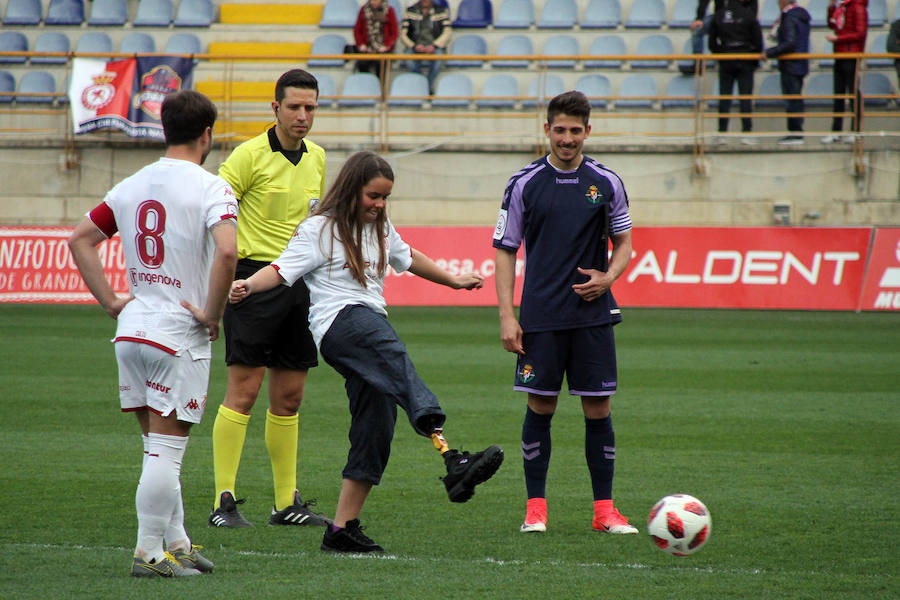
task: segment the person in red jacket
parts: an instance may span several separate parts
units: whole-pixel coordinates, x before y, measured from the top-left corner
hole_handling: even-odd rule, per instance
[[[867,0],[830,0],[828,7],[828,24],[834,33],[826,35],[826,40],[832,42],[835,54],[864,52],[868,25]],[[833,71],[834,81],[834,95],[854,94],[855,100],[851,100],[851,109],[854,115],[851,124],[851,131],[858,132],[861,126],[861,99],[858,76],[858,60],[854,58],[837,58],[834,63]],[[855,139],[854,135],[841,137],[839,134],[842,129],[843,120],[841,116],[834,116],[832,123],[832,134],[823,138],[822,142],[828,144],[842,141],[851,142]],[[844,98],[834,99],[833,113],[843,113],[845,108]]]
[[[357,52],[362,53],[382,54],[393,52],[399,33],[398,21],[396,13],[386,0],[369,0],[360,8],[354,30],[354,37]],[[380,78],[383,62],[378,60],[359,60],[356,65],[356,70],[360,72],[371,72]]]

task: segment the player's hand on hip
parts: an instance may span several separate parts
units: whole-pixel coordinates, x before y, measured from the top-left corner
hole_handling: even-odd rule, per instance
[[[586,301],[592,301],[600,297],[608,290],[612,283],[611,279],[608,273],[594,269],[584,269],[579,267],[577,270],[580,274],[588,276],[589,280],[583,283],[572,285],[573,291]]]
[[[127,303],[134,299],[134,296],[120,297],[122,296],[117,296],[108,306],[104,307],[104,309],[111,318],[116,319]]]
[[[228,299],[230,303],[237,303],[250,295],[249,287],[247,284],[247,280],[240,279],[234,281],[232,284]]]
[[[218,317],[214,318],[210,317],[202,310],[186,301],[182,301],[181,305],[185,308],[190,311],[196,320],[207,329],[210,341],[215,341],[219,335],[219,321]]]
[[[502,344],[505,350],[512,353],[521,354],[525,353],[522,341],[523,336],[523,332],[521,327],[517,320],[513,317],[501,318],[501,338]]]
[[[465,273],[456,277],[455,289],[465,289],[470,290],[475,289],[479,289],[483,287],[484,279],[482,275],[475,273]]]

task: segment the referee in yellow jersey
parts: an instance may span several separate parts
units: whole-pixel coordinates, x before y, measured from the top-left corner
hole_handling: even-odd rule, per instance
[[[227,388],[225,398],[217,413],[213,431],[213,443],[216,497],[208,525],[220,527],[247,527],[252,525],[237,509],[236,480],[248,423],[264,377],[268,371],[269,408],[266,414],[265,439],[272,466],[275,502],[268,522],[273,525],[326,525],[331,521],[310,509],[311,502],[303,502],[297,487],[298,415],[309,368],[317,366],[317,350],[308,327],[309,293],[301,278],[292,287],[281,286],[237,305],[227,305],[223,322],[226,340]],[[237,279],[245,279],[280,255],[298,224],[307,217],[313,204],[325,193],[325,151],[306,137],[313,124],[318,98],[318,81],[305,70],[293,69],[283,74],[276,83],[272,106],[276,123],[271,129],[239,145],[221,166],[218,174],[231,185],[239,202]]]

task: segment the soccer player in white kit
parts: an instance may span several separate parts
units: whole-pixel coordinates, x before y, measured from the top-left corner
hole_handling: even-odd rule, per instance
[[[200,422],[205,407],[211,354],[211,342],[218,337],[219,325],[236,265],[236,225],[237,203],[229,184],[201,167],[212,146],[212,132],[217,110],[210,100],[198,92],[184,91],[167,96],[162,106],[161,119],[166,139],[166,155],[116,185],[76,228],[68,244],[87,287],[107,313],[117,321],[115,348],[118,366],[121,410],[136,413],[143,434],[144,460],[135,500],[138,520],[138,534],[131,574],[140,577],[173,577],[195,575],[213,570],[213,562],[202,556],[185,531],[180,479],[181,465],[191,425]],[[96,246],[119,231],[131,289],[128,297],[117,296],[105,277]]]

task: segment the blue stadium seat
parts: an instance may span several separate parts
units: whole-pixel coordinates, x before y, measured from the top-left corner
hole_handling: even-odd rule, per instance
[[[128,15],[128,9],[126,0],[92,0],[91,12],[88,21],[88,26],[120,26],[126,23]]]
[[[113,51],[113,46],[110,36],[104,32],[89,32],[82,35],[79,39],[76,45],[76,53],[88,53],[111,54]]]
[[[542,107],[546,106],[550,99],[566,91],[562,77],[554,74],[539,74],[530,81],[526,94],[529,97],[522,102],[523,108],[529,108]]]
[[[311,57],[306,64],[311,67],[340,67],[345,64],[345,60],[341,58],[314,58],[311,56],[320,55],[336,55],[343,54],[345,46],[348,44],[347,40],[343,35],[337,34],[325,34],[316,38],[313,42],[310,53]]]
[[[780,15],[780,9],[778,4],[778,0],[765,0],[760,9],[759,18],[760,25],[764,28],[771,28],[775,21]]]
[[[572,56],[580,54],[578,42],[574,36],[566,34],[560,34],[547,39],[543,49],[543,54],[547,56]],[[575,67],[576,59],[560,59],[556,60],[547,60],[545,65],[549,68],[558,68],[571,69]]]
[[[585,60],[584,63],[585,68],[600,68],[602,69],[613,68],[617,69],[622,67],[623,61],[608,57],[618,56],[626,54],[626,46],[623,38],[617,35],[610,34],[596,37],[591,44],[588,54],[592,56],[598,56],[603,58]]]
[[[682,59],[677,61],[677,66],[680,71],[692,74],[697,65],[693,60],[687,59]],[[685,40],[681,54],[693,54],[693,47],[691,38],[690,37]],[[706,61],[706,68],[708,69],[714,66],[714,61]],[[708,47],[704,43],[703,50],[703,54],[709,54]]]
[[[402,23],[404,11],[404,9],[399,0],[388,0],[389,6],[394,9],[395,15],[397,20],[398,26]]]
[[[519,95],[518,81],[511,74],[492,74],[484,83],[481,94],[476,100],[476,106],[479,108],[514,108],[516,101],[515,97]]]
[[[756,92],[756,96],[767,96],[782,95],[780,83],[780,73],[770,73],[764,77]],[[784,105],[784,100],[772,98],[755,98],[755,105],[758,107],[775,107]]]
[[[672,15],[668,23],[669,29],[688,28],[695,19],[698,4],[697,0],[676,0]]]
[[[635,54],[644,56],[653,55],[670,55],[674,53],[673,45],[668,36],[661,34],[654,34],[643,37],[639,41]],[[650,68],[651,69],[666,69],[670,61],[663,59],[641,59],[631,61],[631,65],[632,69]]]
[[[13,94],[15,91],[15,81],[13,75],[9,72],[0,70],[0,103],[10,103],[13,99]]]
[[[487,44],[485,38],[478,34],[464,34],[452,40],[448,55],[452,56],[469,55],[487,55]],[[448,58],[445,62],[445,66],[454,68],[481,67],[483,64],[483,60],[457,59]]]
[[[172,22],[174,18],[174,8],[172,0],[140,0],[138,7],[137,13],[133,22],[134,27],[168,27]]]
[[[610,101],[608,97],[612,96],[610,83],[607,77],[601,74],[591,73],[580,77],[575,84],[574,89],[583,93],[587,96],[592,107],[601,108],[606,108]]]
[[[84,6],[82,0],[51,0],[48,9],[45,21],[45,25],[81,25],[84,20]]]
[[[891,83],[887,75],[879,72],[865,72],[863,79],[863,101],[866,106],[887,106],[892,99],[884,97],[876,98],[870,96],[877,95],[884,96],[893,94]]]
[[[534,55],[534,51],[531,38],[530,36],[514,34],[505,37],[500,40],[495,54],[499,56],[521,56]],[[525,59],[512,59],[508,60],[492,60],[490,65],[494,68],[528,68],[529,61]]]
[[[428,80],[423,74],[410,72],[406,73],[402,73],[392,78],[387,102],[389,106],[396,106],[417,107],[421,108],[429,95],[429,87]]]
[[[318,107],[331,107],[336,100],[337,93],[334,79],[329,75],[325,73],[313,73],[314,77],[317,79],[318,85]]]
[[[869,0],[868,5],[868,25],[870,28],[875,27],[882,27],[887,20],[887,7],[886,0]]]
[[[662,108],[693,108],[698,100],[696,87],[696,77],[692,76],[677,75],[666,84],[665,97],[661,102]]]
[[[833,56],[834,52],[833,47],[833,43],[827,40],[824,40],[823,48],[820,53],[831,55],[827,58],[823,58],[818,60],[818,64],[820,68],[831,68],[834,64],[834,60]],[[811,53],[816,51],[811,49]]]
[[[663,0],[636,0],[632,5],[628,18],[625,23],[625,28],[660,28],[665,23],[666,17],[665,5]]]
[[[123,39],[120,46],[119,52],[125,54],[143,54],[156,52],[156,47],[154,38],[148,34],[143,32],[132,32]]]
[[[887,53],[887,33],[883,33],[873,39],[870,43],[868,52],[872,53]],[[868,58],[865,63],[867,67],[872,68],[885,67],[889,67],[894,64],[894,60],[890,58]]]
[[[166,43],[164,51],[168,54],[180,54],[189,55],[200,54],[204,53],[202,41],[195,35],[191,33],[178,33],[170,36]]]
[[[810,0],[807,10],[811,17],[810,26],[816,28],[820,28],[827,27],[827,7],[830,0]]]
[[[25,35],[17,31],[0,31],[0,52],[28,52],[28,41]],[[5,56],[0,56],[0,63],[25,63],[27,57]]]
[[[338,99],[338,107],[375,107],[381,96],[381,88],[379,78],[372,74],[363,72],[359,73],[353,73],[346,78],[341,95]]]
[[[813,74],[809,77],[806,83],[805,95],[818,95],[822,96],[829,95],[834,95],[833,76],[832,72],[823,72]],[[825,106],[830,107],[833,103],[833,99],[829,98],[821,98],[817,99],[809,99],[805,100],[806,105],[813,106]]]
[[[580,22],[581,29],[601,29],[607,28],[615,29],[622,21],[622,12],[619,0],[590,0]]]
[[[492,6],[490,0],[462,0],[457,10],[457,17],[452,23],[452,28],[484,28],[491,24],[493,19],[492,10]]]
[[[450,73],[445,75],[438,80],[434,98],[432,101],[432,107],[468,107],[474,94],[474,87],[470,78],[466,75],[462,73]]]
[[[49,104],[53,103],[55,99],[56,87],[54,78],[50,73],[43,71],[28,71],[20,77],[18,92],[16,99],[16,103],[32,103]],[[53,94],[51,95],[36,95],[38,94]]]
[[[69,102],[68,92],[69,84],[69,73],[67,72],[64,78],[62,87],[56,98],[58,104],[68,104]]]
[[[319,23],[319,28],[353,28],[357,18],[359,10],[356,0],[327,0],[323,9],[322,17]]]
[[[494,28],[529,28],[534,22],[534,8],[532,0],[503,0],[498,11],[493,24]]]
[[[63,33],[52,31],[43,32],[36,40],[32,51],[37,53],[42,52],[47,52],[66,53],[70,52],[71,44],[67,35]],[[66,56],[50,57],[40,57],[34,56],[30,59],[32,64],[65,64],[68,60]]]
[[[651,75],[641,74],[627,76],[622,82],[619,93],[620,99],[615,101],[615,108],[652,108],[654,100],[652,97],[658,96],[657,84]]]
[[[42,9],[40,0],[9,0],[3,21],[3,25],[38,25],[42,17]]]
[[[173,23],[174,27],[208,27],[211,25],[214,13],[214,8],[211,0],[181,0]]]
[[[578,19],[578,9],[574,0],[547,0],[542,9],[540,17],[537,22],[537,28],[542,29],[573,29]]]

